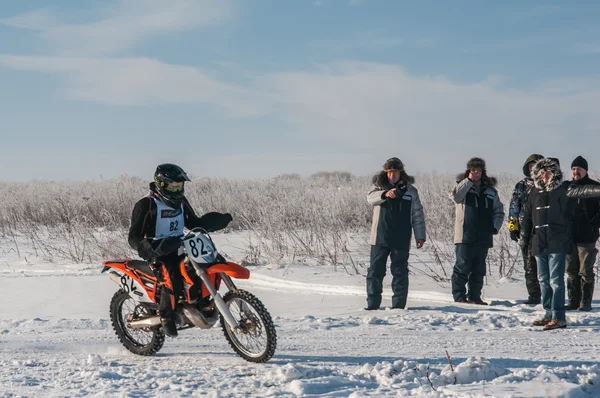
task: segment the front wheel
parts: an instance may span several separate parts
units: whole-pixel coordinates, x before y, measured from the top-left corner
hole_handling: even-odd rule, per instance
[[[220,314],[220,322],[227,340],[236,353],[246,360],[251,362],[262,363],[268,361],[273,355],[276,349],[277,339],[275,328],[271,317],[265,307],[259,299],[247,291],[238,289],[227,292],[223,298],[233,317],[238,323],[240,327],[240,331],[236,331],[232,330],[225,320],[222,314]]]
[[[110,314],[111,322],[117,336],[125,348],[135,354],[146,356],[152,355],[159,351],[163,345],[165,338],[164,333],[158,328],[131,329],[127,325],[127,321],[133,319],[139,319],[155,315],[155,311],[144,304],[138,302],[131,297],[129,293],[123,290],[119,290],[114,295],[110,304]]]

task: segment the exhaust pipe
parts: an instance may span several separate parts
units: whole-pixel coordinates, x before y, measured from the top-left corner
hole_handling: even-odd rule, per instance
[[[133,329],[138,329],[152,327],[156,326],[161,325],[160,317],[158,316],[151,316],[153,317],[146,318],[139,320],[131,321],[127,321],[127,327]]]
[[[183,308],[183,313],[186,318],[190,321],[197,327],[203,329],[207,329],[212,327],[216,322],[218,318],[218,311],[214,310],[213,315],[209,317],[205,317],[203,313],[194,307],[186,304]]]
[[[114,271],[110,271],[108,274],[110,280],[117,284],[117,285],[121,286],[122,282],[121,281],[121,275]]]

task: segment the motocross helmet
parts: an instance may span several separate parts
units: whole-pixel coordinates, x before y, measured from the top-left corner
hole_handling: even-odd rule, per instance
[[[182,168],[174,164],[166,163],[158,165],[154,174],[155,190],[154,190],[161,201],[172,208],[178,208],[182,203],[184,196],[184,185],[185,181],[190,181],[189,177]]]

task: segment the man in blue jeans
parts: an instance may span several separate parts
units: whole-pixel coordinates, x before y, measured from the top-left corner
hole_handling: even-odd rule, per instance
[[[541,288],[541,299],[545,314],[543,318],[532,322],[538,326],[544,326],[544,330],[563,328],[567,326],[564,307],[565,293],[565,258],[572,244],[572,238],[570,228],[570,203],[569,198],[587,198],[600,196],[600,186],[588,185],[576,185],[562,181],[563,176],[557,159],[549,158],[538,161],[532,171],[534,186],[530,193],[524,211],[523,222],[524,244],[532,244],[532,253],[536,258],[538,266],[538,276]]]

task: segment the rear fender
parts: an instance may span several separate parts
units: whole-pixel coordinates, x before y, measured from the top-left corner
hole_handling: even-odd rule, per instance
[[[138,272],[134,269],[127,266],[127,262],[125,259],[124,262],[107,261],[103,262],[104,266],[102,272],[108,271],[109,278],[118,285],[123,290],[129,293],[134,298],[141,302],[146,302],[153,303],[156,296],[156,283],[154,283],[150,280],[142,281]]]

